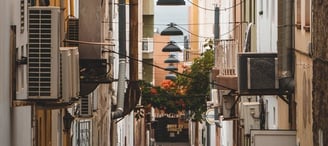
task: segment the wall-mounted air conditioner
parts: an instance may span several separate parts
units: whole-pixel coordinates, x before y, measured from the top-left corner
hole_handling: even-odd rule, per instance
[[[239,89],[240,93],[242,93],[247,92],[248,94],[255,93],[260,93],[258,92],[265,94],[266,91],[271,91],[279,89],[278,70],[278,65],[277,54],[275,53],[242,53],[238,55],[238,67],[239,71],[238,80]]]
[[[142,51],[148,53],[153,52],[153,38],[143,38],[142,43]]]
[[[79,60],[79,51],[77,47],[70,47],[70,49],[72,57],[71,60],[72,58],[72,73],[71,71],[72,78],[71,76],[72,80],[72,97],[78,97],[80,94],[80,68],[79,63],[80,65]]]
[[[68,101],[71,96],[72,98],[72,78],[71,80],[72,74],[72,58],[71,52],[69,48],[60,48],[60,83],[60,87],[62,94],[61,93],[62,98],[66,101]]]
[[[258,102],[242,102],[244,103],[240,103],[240,113],[239,111],[240,117],[240,123],[244,128],[244,134],[250,134],[250,130],[253,129],[260,129],[260,103]]]
[[[79,95],[79,87],[80,89],[79,82],[79,57],[78,48],[76,47],[61,47],[60,50],[60,88],[62,93],[62,97],[64,101],[68,101],[72,98],[78,97]]]
[[[57,99],[60,97],[59,82],[59,35],[60,29],[59,27],[60,23],[59,19],[60,9],[57,7],[29,7],[28,12],[29,19],[28,22],[28,36],[29,34],[28,45],[28,98],[33,99]]]

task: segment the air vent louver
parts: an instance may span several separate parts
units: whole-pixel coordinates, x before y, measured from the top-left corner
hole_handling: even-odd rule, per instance
[[[58,82],[58,75],[59,69],[58,64],[59,56],[58,58],[59,42],[58,36],[59,28],[59,21],[58,21],[60,9],[53,7],[29,7],[29,22],[28,27],[29,33],[28,68],[28,86],[29,84],[28,94],[29,98],[36,99],[56,99],[59,97]]]

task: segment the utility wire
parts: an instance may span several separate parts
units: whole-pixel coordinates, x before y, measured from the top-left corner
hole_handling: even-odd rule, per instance
[[[207,38],[205,39],[209,38],[213,38],[214,36],[213,37],[209,37],[201,36],[191,32],[191,31],[188,30],[183,27],[182,27],[178,25],[177,24],[178,27],[184,30],[192,35],[193,35],[200,38]],[[237,25],[232,29],[222,34],[220,34],[220,37],[224,36],[235,30],[238,26],[239,27],[240,24]]]
[[[211,9],[199,6],[199,5],[194,3],[190,0],[188,0],[188,2],[197,7],[204,10],[211,11],[216,11],[213,9]],[[244,2],[244,0],[230,7],[225,8],[221,8],[218,10],[222,11],[225,11],[236,7]]]
[[[108,52],[116,54],[121,55],[135,61],[143,63],[160,69],[163,70],[167,71],[166,69],[160,66],[156,65],[152,63],[147,62],[142,60],[140,60],[136,58],[134,58],[128,55],[124,54],[111,50],[105,50],[102,52]],[[95,45],[99,45],[112,46],[112,44],[111,43],[95,42],[84,41],[68,40],[64,40],[64,42],[71,42],[84,44]],[[222,87],[230,90],[235,90],[231,88],[221,84],[213,82],[214,81],[209,81],[209,84]],[[193,77],[176,71],[170,71],[172,72],[182,76],[186,76],[185,77],[193,79]]]

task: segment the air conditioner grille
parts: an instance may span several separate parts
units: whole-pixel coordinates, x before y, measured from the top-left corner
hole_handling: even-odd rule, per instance
[[[91,109],[90,104],[91,101],[89,101],[89,96],[82,96],[81,99],[81,106],[80,104],[81,108],[81,112],[80,115],[83,116],[89,116],[90,114],[90,109],[91,111],[90,107]]]
[[[52,9],[40,8],[41,9],[33,8],[29,8],[29,22],[28,26],[29,32],[29,42],[28,65],[28,84],[29,86],[28,91],[28,95],[38,97],[47,96],[51,96],[53,93],[51,83],[52,79],[52,75],[55,71],[52,68],[52,63],[56,57],[52,50],[57,48],[52,45],[54,40],[53,41],[52,26],[52,19],[53,15],[52,13]]]
[[[79,40],[79,20],[76,18],[69,18],[68,22],[67,23],[67,39],[70,40]],[[69,42],[68,41],[67,46],[78,46],[78,43]]]

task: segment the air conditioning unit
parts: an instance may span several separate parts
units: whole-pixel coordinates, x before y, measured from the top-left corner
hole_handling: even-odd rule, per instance
[[[60,83],[60,87],[62,94],[62,98],[66,101],[68,101],[71,96],[72,98],[72,69],[72,57],[71,52],[69,48],[60,48]]]
[[[88,117],[92,116],[92,95],[91,94],[87,95],[81,96],[80,101],[81,99],[80,104],[80,116],[83,117]]]
[[[242,102],[244,103],[240,103],[240,113],[239,111],[241,122],[240,120],[240,124],[244,127],[244,134],[250,134],[250,130],[253,129],[260,129],[260,103],[258,102]]]
[[[239,65],[238,63],[239,75],[238,74],[239,89],[240,93],[246,92],[248,93],[257,92],[265,93],[266,91],[270,91],[279,89],[278,70],[278,63],[277,54],[275,53],[242,53],[238,55],[238,59]]]
[[[28,52],[28,98],[33,99],[57,99],[61,96],[59,86],[59,73],[60,69],[59,64],[59,35],[60,29],[59,27],[60,23],[59,19],[60,9],[57,7],[29,7],[28,12],[29,19],[28,30],[29,37]]]
[[[79,95],[79,57],[78,48],[76,47],[61,47],[60,50],[60,87],[62,94],[62,99],[67,102],[72,98],[78,97]]]
[[[72,73],[71,71],[72,78],[71,76],[72,80],[72,97],[78,97],[80,94],[80,68],[79,63],[80,65],[79,60],[80,60],[79,57],[79,52],[77,47],[70,47],[70,49],[72,57],[71,60],[72,58]]]
[[[143,52],[147,52],[148,53],[153,52],[153,38],[143,38],[142,43],[142,50]]]

